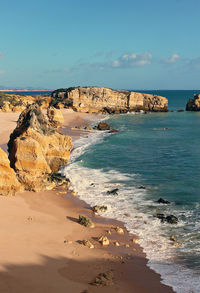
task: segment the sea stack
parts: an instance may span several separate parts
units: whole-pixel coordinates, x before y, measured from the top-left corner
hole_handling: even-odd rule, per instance
[[[55,107],[59,108],[66,107],[70,107],[76,111],[82,112],[97,113],[110,113],[108,114],[117,113],[125,113],[131,111],[137,111],[164,112],[168,112],[168,100],[164,97],[142,93],[126,91],[115,90],[107,88],[101,87],[72,87],[74,88],[61,89],[55,90],[52,94],[52,102]]]
[[[200,94],[194,94],[194,95],[193,99],[189,99],[186,105],[186,111],[200,111]]]

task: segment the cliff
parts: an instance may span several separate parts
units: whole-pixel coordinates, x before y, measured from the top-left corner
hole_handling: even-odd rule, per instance
[[[19,191],[20,187],[20,185],[17,179],[16,175],[14,171],[10,166],[10,163],[7,155],[0,147],[0,195],[14,195],[16,191]]]
[[[186,111],[200,111],[200,94],[194,94],[194,95],[193,99],[189,99],[186,105]]]
[[[17,126],[11,135],[8,145],[9,158],[11,163],[11,167],[15,170],[19,182],[23,185],[24,189],[29,190],[37,191],[54,188],[54,183],[49,179],[51,174],[59,170],[61,166],[67,164],[69,160],[72,147],[72,142],[71,137],[63,135],[57,132],[56,129],[43,114],[38,104],[30,105],[21,113],[17,122]]]
[[[153,95],[141,93],[134,92],[113,90],[108,88],[96,87],[75,87],[77,88],[59,89],[53,92],[52,93],[52,103],[55,107],[59,108],[66,107],[70,107],[77,111],[82,112],[92,112],[96,113],[100,112],[107,113],[125,113],[129,111],[139,111],[164,112],[168,111],[168,100],[164,97]]]

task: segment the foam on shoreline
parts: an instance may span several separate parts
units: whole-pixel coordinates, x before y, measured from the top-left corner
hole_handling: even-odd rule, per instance
[[[176,262],[176,248],[171,245],[173,244],[162,235],[163,224],[157,219],[153,218],[148,214],[146,214],[145,205],[155,205],[155,203],[148,201],[147,203],[144,199],[146,191],[132,187],[128,188],[126,182],[133,180],[136,175],[125,174],[112,170],[108,171],[101,169],[93,169],[84,167],[78,158],[93,144],[101,143],[104,137],[108,133],[97,131],[83,136],[75,142],[75,148],[72,154],[71,163],[62,170],[62,173],[66,175],[70,180],[72,184],[72,188],[78,193],[79,197],[91,205],[108,205],[108,211],[102,215],[106,217],[116,219],[124,222],[128,231],[139,236],[139,243],[146,254],[148,261],[148,266],[161,275],[163,284],[172,286],[175,291],[179,293],[200,293],[199,276],[195,275],[193,271]],[[107,194],[107,191],[114,188],[119,188],[119,194],[116,196]],[[184,225],[181,221],[178,225]]]

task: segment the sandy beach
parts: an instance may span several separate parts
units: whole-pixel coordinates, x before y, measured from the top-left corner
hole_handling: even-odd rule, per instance
[[[11,293],[36,293],[52,293],[56,292],[83,293],[109,292],[128,293],[166,293],[175,292],[169,287],[161,284],[160,276],[146,266],[147,262],[144,254],[138,244],[132,241],[136,236],[129,234],[124,228],[123,223],[95,215],[87,204],[60,187],[55,190],[35,193],[31,192],[18,193],[13,197],[0,197],[0,210],[1,218],[0,229],[1,233],[0,250],[0,292]],[[73,126],[88,125],[90,121],[91,115],[79,113],[64,109],[62,111],[65,119],[63,132],[71,136],[73,140],[78,138],[82,132],[77,130],[72,130]],[[0,113],[0,145],[5,150],[10,134],[15,127],[19,113]],[[99,273],[103,273],[109,271],[113,271],[113,286],[99,287],[91,284]],[[80,214],[88,216],[95,224],[95,228],[87,228],[80,225],[77,221]],[[96,239],[103,235],[107,236],[111,244],[107,247],[101,246]],[[90,240],[94,246],[93,250],[80,244],[80,240]],[[125,232],[122,236],[115,231],[116,226],[122,227]],[[120,246],[115,246],[115,241],[119,242]]]

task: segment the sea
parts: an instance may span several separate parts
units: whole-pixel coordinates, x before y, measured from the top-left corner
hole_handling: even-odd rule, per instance
[[[194,93],[200,93],[200,90],[190,90],[186,91],[180,90],[156,90],[152,91],[140,91],[146,93],[155,94],[166,97],[169,103],[169,110],[174,112],[160,113],[136,113],[132,112],[125,114],[107,116],[103,119],[113,128],[121,132],[110,134],[106,132],[97,131],[84,135],[79,139],[75,141],[70,163],[61,170],[71,181],[73,190],[77,192],[79,197],[92,205],[106,205],[108,209],[103,216],[120,220],[124,222],[127,230],[139,236],[139,243],[146,254],[148,261],[148,266],[161,275],[162,283],[171,286],[177,293],[200,293],[200,287],[200,112],[177,112],[177,110],[184,109],[189,98],[193,97]],[[177,216],[178,224],[163,223],[157,218],[153,216],[158,213]],[[170,204],[160,204],[156,201],[161,197],[170,202]],[[21,92],[21,94],[50,94],[50,92]],[[173,234],[179,246],[173,246],[174,242],[169,239]],[[118,194],[110,194],[106,192],[118,188]],[[99,120],[91,118],[91,124],[96,125]]]
[[[162,283],[172,286],[176,293],[195,293],[200,292],[200,112],[176,112],[185,108],[187,100],[193,97],[194,93],[200,93],[200,90],[190,90],[186,91],[180,90],[172,91],[155,90],[142,92],[160,95],[168,98],[170,112],[164,113],[137,113],[131,112],[126,114],[114,115],[104,118],[111,127],[120,131],[113,134],[98,131],[82,136],[79,140],[75,141],[70,164],[64,167],[62,171],[71,181],[73,189],[77,192],[79,197],[92,205],[105,205],[109,208],[103,215],[110,218],[114,218],[123,221],[129,232],[139,235],[139,243],[146,254],[148,261],[148,266],[161,275]],[[178,224],[163,223],[153,215],[157,213],[162,213],[166,215],[175,215],[178,219]],[[160,204],[156,201],[161,197],[170,202],[170,204]],[[174,242],[169,239],[173,234],[179,246],[174,246]],[[118,188],[118,194],[107,194],[110,190]],[[95,118],[91,123],[96,124]]]

